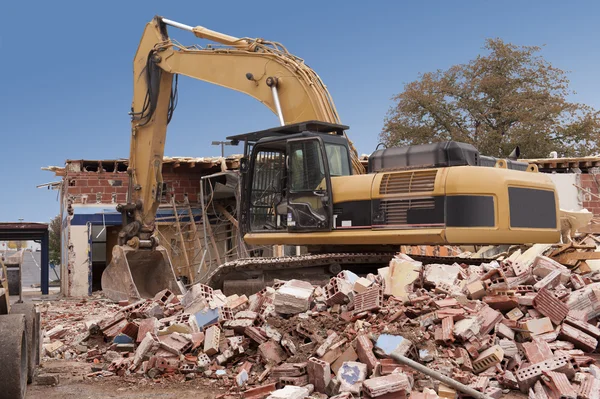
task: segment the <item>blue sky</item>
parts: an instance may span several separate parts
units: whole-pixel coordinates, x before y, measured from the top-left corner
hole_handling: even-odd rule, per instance
[[[291,52],[303,58],[322,78],[331,92],[343,122],[351,127],[349,135],[361,153],[370,153],[375,147],[392,96],[402,90],[404,84],[416,79],[419,73],[444,68],[473,59],[480,52],[486,38],[497,37],[520,45],[545,45],[542,55],[556,66],[570,71],[571,87],[578,93],[571,99],[600,108],[600,26],[600,3],[592,1],[514,1],[494,2],[472,1],[265,1],[192,2],[170,1],[22,1],[0,1],[0,51],[0,129],[1,147],[0,168],[3,178],[0,221],[17,220],[47,221],[59,212],[56,192],[34,188],[38,184],[57,180],[52,173],[39,170],[44,165],[64,165],[65,159],[89,159],[127,157],[129,149],[129,111],[132,92],[132,59],[145,24],[156,14],[190,25],[200,25],[236,36],[262,37],[283,43]],[[210,146],[210,142],[228,135],[277,126],[277,117],[256,101],[242,94],[182,77],[179,86],[179,104],[169,128],[165,154],[173,156],[210,156],[219,154],[219,148]],[[171,36],[187,45],[199,42],[192,35],[171,29]],[[228,148],[228,153],[238,153],[242,149]]]

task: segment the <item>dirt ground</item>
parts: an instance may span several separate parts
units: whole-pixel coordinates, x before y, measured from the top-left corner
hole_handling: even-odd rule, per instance
[[[28,386],[26,399],[97,399],[112,398],[135,399],[149,398],[172,399],[205,399],[214,398],[219,395],[226,392],[225,388],[216,387],[209,380],[175,381],[169,381],[153,382],[146,379],[132,378],[128,380],[121,377],[97,378],[84,378],[85,375],[91,371],[90,365],[85,363],[61,360],[43,362],[38,372],[60,374],[60,383],[56,386],[43,386],[32,384]]]

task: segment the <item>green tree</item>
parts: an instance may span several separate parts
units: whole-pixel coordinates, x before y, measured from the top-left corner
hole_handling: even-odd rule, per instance
[[[535,46],[517,46],[498,39],[488,39],[484,47],[487,55],[480,55],[467,64],[455,65],[444,71],[440,70],[420,75],[419,79],[404,86],[404,91],[393,98],[395,103],[388,112],[381,135],[381,140],[389,146],[420,144],[437,141],[454,140],[473,144],[482,154],[500,157],[505,157],[518,145],[524,158],[548,157],[551,151],[556,151],[562,156],[583,156],[596,153],[599,148],[600,121],[598,112],[588,106],[567,101],[568,96],[572,94],[566,72],[553,66],[539,55],[540,48]]]
[[[57,266],[61,264],[61,231],[62,223],[60,215],[58,215],[52,219],[49,225],[49,262]]]

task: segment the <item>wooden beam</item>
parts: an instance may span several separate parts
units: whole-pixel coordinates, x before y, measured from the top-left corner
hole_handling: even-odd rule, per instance
[[[216,204],[216,209],[220,212],[237,228],[239,228],[239,224],[238,222],[231,213],[226,210],[221,204]]]
[[[574,251],[576,252],[571,252],[562,254],[554,259],[564,265],[572,266],[576,266],[580,261],[591,260],[600,260],[600,252],[580,252]]]

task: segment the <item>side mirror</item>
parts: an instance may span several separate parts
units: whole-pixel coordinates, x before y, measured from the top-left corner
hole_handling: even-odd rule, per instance
[[[241,157],[239,163],[240,161],[239,168],[240,172],[244,174],[248,172],[249,166],[249,162],[248,158],[244,157]]]

